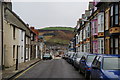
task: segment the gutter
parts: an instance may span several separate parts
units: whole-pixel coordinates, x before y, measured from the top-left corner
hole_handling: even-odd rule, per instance
[[[31,64],[27,67],[21,70],[10,77],[9,76],[8,80],[16,80],[15,77],[26,70],[33,66],[41,61],[42,60],[39,60]]]

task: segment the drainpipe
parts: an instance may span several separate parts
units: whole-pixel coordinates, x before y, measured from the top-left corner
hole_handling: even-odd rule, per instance
[[[19,51],[18,50],[19,46],[17,44],[17,50],[16,61],[16,69],[14,70],[18,70],[18,53]]]
[[[2,71],[4,69],[4,65],[3,62],[4,64],[3,60],[4,62],[3,58],[4,60],[3,56],[4,58],[3,53],[3,2],[1,2],[1,28],[2,26],[1,30],[2,36],[1,34],[2,40],[2,52],[1,50],[2,54],[1,56],[2,56],[1,66],[2,64]]]

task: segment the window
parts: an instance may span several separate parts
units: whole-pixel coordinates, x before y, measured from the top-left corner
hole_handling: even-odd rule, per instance
[[[108,30],[109,28],[109,12],[108,10],[105,14],[105,30]]]
[[[98,53],[100,54],[104,54],[104,39],[99,39],[98,42]]]
[[[86,52],[86,45],[84,43],[84,52]]]
[[[110,24],[111,22],[111,27],[118,25],[118,20],[119,16],[118,18],[119,14],[119,10],[118,12],[119,8],[119,5],[116,3],[115,3],[111,5],[110,12],[110,22],[111,20]]]
[[[111,13],[110,17],[111,21],[111,28],[113,25],[113,6],[111,6]]]
[[[119,70],[120,68],[119,64],[120,58],[116,57],[107,57],[109,58],[104,58],[103,63],[103,69],[106,70]]]
[[[13,39],[17,38],[15,36],[15,34],[16,30],[14,25],[13,28]]]
[[[104,29],[104,13],[102,13],[101,18],[101,30],[103,33]]]
[[[31,34],[31,40],[34,40],[34,36],[35,35]]]
[[[86,27],[86,36],[87,38],[90,37],[90,31],[89,22]]]
[[[118,4],[116,4],[115,7],[115,25],[119,24],[118,23],[118,12],[119,14],[118,9]]]
[[[90,37],[90,27],[88,25],[88,37]]]
[[[103,32],[104,30],[104,13],[99,13],[98,18],[98,32]]]
[[[90,52],[90,43],[87,43],[87,52]]]
[[[84,28],[84,33],[83,36],[85,40],[86,38],[86,30]]]
[[[111,54],[115,54],[113,52],[113,38],[111,38]]]
[[[98,51],[98,45],[97,41],[94,41],[93,44],[93,53],[97,53]]]
[[[13,60],[15,57],[15,45],[13,45]]]
[[[118,37],[112,37],[111,40],[111,47],[110,45],[111,49],[109,50],[111,50],[111,54],[118,54],[119,50],[119,41]]]
[[[23,34],[23,31],[21,31],[21,41],[23,41],[23,36],[24,38]]]
[[[118,47],[119,41],[118,43],[118,38],[115,38],[115,53],[118,54]]]
[[[93,34],[97,33],[97,27],[98,23],[97,25],[97,19],[95,18],[92,22],[92,27],[93,25],[92,31],[93,29]]]
[[[93,65],[97,67],[99,61],[100,63],[100,60],[98,60],[102,57],[98,56],[94,58],[96,59],[93,60]]]
[[[80,52],[82,52],[82,45],[80,45]]]
[[[87,58],[87,63],[90,63],[94,60],[95,56],[96,55],[88,55]]]

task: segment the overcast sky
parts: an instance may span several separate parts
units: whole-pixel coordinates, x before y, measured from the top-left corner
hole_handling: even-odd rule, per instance
[[[37,28],[41,28],[51,26],[58,26],[75,27],[76,25],[77,20],[80,18],[82,13],[84,13],[85,9],[88,9],[88,5],[89,1],[87,0],[86,1],[76,2],[13,2],[13,11],[18,14],[23,21],[31,26],[33,26]]]

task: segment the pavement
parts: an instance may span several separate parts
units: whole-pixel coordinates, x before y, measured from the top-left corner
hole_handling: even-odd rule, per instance
[[[31,79],[35,80],[38,79],[38,80],[41,79],[41,80],[46,79],[52,79],[50,78],[55,79],[64,79],[68,80],[68,79],[72,80],[70,79],[77,80],[75,79],[79,80],[77,79],[81,80],[79,79],[85,80],[84,76],[82,75],[77,71],[76,71],[74,67],[68,63],[63,59],[54,59],[52,60],[47,60],[38,62],[37,64],[27,70],[20,74],[14,79],[18,80],[16,79],[25,80],[23,79],[27,80],[26,79],[30,80]]]
[[[19,64],[19,68],[16,72],[15,68],[16,66],[15,65],[9,68],[7,68],[4,70],[2,70],[2,78],[5,79],[11,78],[13,76],[18,73],[23,71],[25,69],[36,63],[40,61],[40,59],[35,59],[25,62]]]

